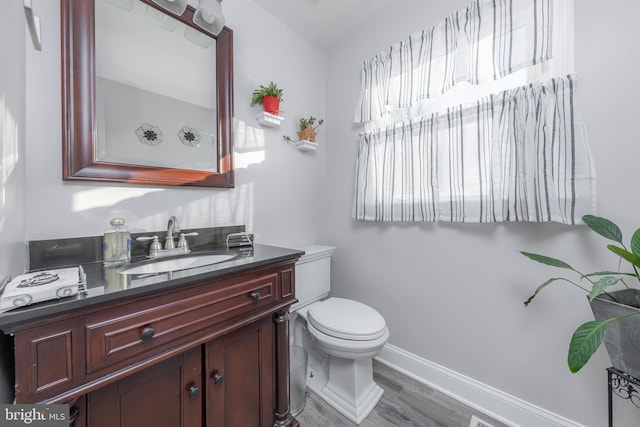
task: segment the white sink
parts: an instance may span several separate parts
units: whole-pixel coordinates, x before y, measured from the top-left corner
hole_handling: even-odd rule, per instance
[[[236,255],[228,254],[204,254],[202,255],[192,255],[169,259],[161,259],[140,265],[134,265],[121,270],[119,274],[149,274],[166,272],[194,268],[223,262],[232,259]]]

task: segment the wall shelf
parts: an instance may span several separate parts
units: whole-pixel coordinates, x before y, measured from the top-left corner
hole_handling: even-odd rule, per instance
[[[268,113],[264,111],[256,115],[256,119],[259,124],[263,126],[270,127],[280,127],[281,123],[284,121],[284,117]]]
[[[293,143],[299,150],[304,151],[315,151],[317,148],[319,144],[318,143],[306,140],[302,140],[294,142]]]

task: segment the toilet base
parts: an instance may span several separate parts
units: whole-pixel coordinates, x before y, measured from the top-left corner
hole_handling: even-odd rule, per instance
[[[313,371],[311,367],[307,378],[307,387],[331,406],[356,424],[360,424],[369,414],[377,404],[385,391],[373,381],[372,364],[371,359],[344,359],[330,356],[329,370]]]

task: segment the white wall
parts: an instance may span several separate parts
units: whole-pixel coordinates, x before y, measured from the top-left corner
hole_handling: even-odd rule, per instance
[[[249,231],[255,232],[258,242],[286,245],[300,245],[318,240],[325,209],[324,196],[326,146],[323,129],[319,135],[320,148],[314,154],[302,153],[282,139],[285,134],[294,135],[298,118],[312,114],[317,117],[325,117],[325,61],[323,53],[283,26],[251,0],[236,0],[223,3],[227,24],[234,32],[235,137],[236,187],[231,190],[179,188],[63,182],[61,178],[61,102],[59,1],[34,0],[34,6],[43,21],[43,51],[36,53],[27,51],[27,96],[29,125],[26,186],[27,194],[26,238],[30,240],[101,234],[111,217],[117,214],[123,216],[133,231],[165,229],[169,215],[176,215],[182,227],[186,228],[246,224]],[[249,106],[252,91],[261,84],[267,84],[273,80],[284,89],[283,115],[287,117],[281,129],[264,128],[257,124],[255,117],[261,108]]]
[[[25,24],[23,8],[20,2],[9,2],[0,17],[0,90],[0,283],[9,275],[14,276],[24,271],[24,253],[25,223],[23,218],[25,211],[25,201],[24,172],[25,166],[24,151],[26,130],[25,115],[25,43],[29,42],[28,48],[33,49],[30,40],[25,39]]]
[[[611,366],[603,347],[579,374],[570,374],[566,365],[566,354],[571,333],[580,324],[593,318],[585,299],[576,289],[565,287],[549,288],[526,310],[522,303],[537,285],[558,272],[525,259],[517,250],[548,253],[586,270],[616,269],[615,258],[604,249],[604,243],[583,227],[572,227],[555,224],[390,224],[358,222],[351,219],[355,150],[360,129],[351,122],[360,84],[360,67],[362,62],[412,33],[430,27],[452,11],[467,6],[468,0],[440,1],[400,0],[369,23],[351,34],[328,53],[327,62],[327,164],[331,171],[327,176],[329,200],[327,216],[328,243],[338,246],[331,268],[334,294],[358,299],[378,309],[386,319],[391,332],[390,344],[589,427],[606,425],[607,404],[605,367]],[[640,206],[635,165],[640,157],[640,144],[635,130],[640,92],[637,76],[640,61],[638,16],[640,5],[634,2],[581,0],[575,2],[576,56],[580,101],[598,173],[599,213],[618,221],[629,239],[638,224]],[[637,425],[637,410],[625,401],[616,414],[616,427]]]
[[[24,174],[25,166],[24,151],[26,129],[25,116],[25,47],[32,49],[30,40],[25,40],[24,14],[21,2],[6,2],[0,15],[0,92],[0,283],[10,276],[15,276],[24,270],[25,208],[25,197]],[[11,375],[4,368],[11,367],[2,362],[8,357],[7,340],[0,339],[0,402],[5,403],[13,400],[13,386],[10,382]]]

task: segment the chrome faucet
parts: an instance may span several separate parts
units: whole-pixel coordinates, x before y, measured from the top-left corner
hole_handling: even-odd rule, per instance
[[[164,250],[162,247],[157,235],[149,236],[139,236],[136,240],[144,242],[148,241],[152,241],[149,247],[149,253],[148,258],[152,258],[186,254],[191,252],[186,237],[193,236],[197,236],[198,232],[183,233],[180,228],[176,216],[170,216],[167,226],[167,231]],[[174,233],[179,233],[179,239],[177,248],[174,239]]]
[[[167,233],[165,243],[165,249],[173,249],[176,247],[174,241],[173,232],[180,233],[181,231],[178,222],[177,218],[175,216],[171,216],[168,221],[167,229]]]

